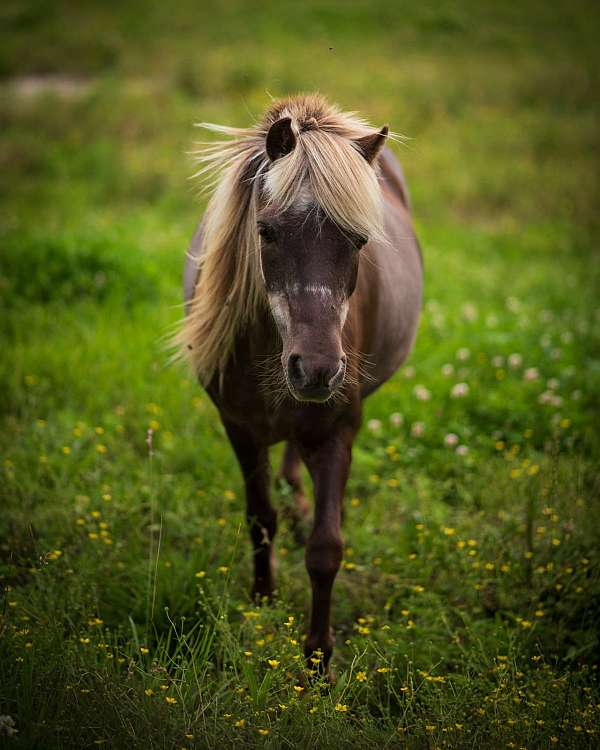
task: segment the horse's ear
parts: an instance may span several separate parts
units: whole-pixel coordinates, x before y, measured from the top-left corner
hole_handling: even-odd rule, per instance
[[[284,156],[292,151],[296,144],[296,139],[291,126],[291,118],[287,117],[279,120],[272,124],[266,138],[266,149],[270,160],[274,161]]]
[[[389,127],[385,124],[379,132],[371,135],[365,136],[356,140],[355,143],[358,149],[367,161],[368,163],[372,164],[378,156],[386,142],[389,131]]]

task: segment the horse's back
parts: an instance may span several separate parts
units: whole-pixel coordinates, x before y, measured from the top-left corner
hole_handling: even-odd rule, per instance
[[[389,190],[394,192],[398,195],[408,211],[411,212],[412,208],[409,191],[403,170],[399,161],[390,149],[387,147],[383,149],[379,159],[380,170],[386,186]]]

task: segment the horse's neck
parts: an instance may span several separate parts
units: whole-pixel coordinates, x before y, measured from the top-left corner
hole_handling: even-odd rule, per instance
[[[266,358],[280,354],[282,346],[280,337],[270,311],[265,304],[258,310],[255,318],[246,325],[241,327],[238,333],[235,346],[236,360],[245,360],[245,364],[251,363]]]

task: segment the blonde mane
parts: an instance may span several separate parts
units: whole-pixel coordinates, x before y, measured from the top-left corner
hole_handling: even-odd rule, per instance
[[[210,143],[202,143],[196,153],[200,169],[194,176],[205,178],[214,189],[204,217],[199,277],[188,314],[176,336],[181,356],[187,359],[202,382],[207,385],[217,373],[222,373],[232,353],[236,337],[267,305],[260,272],[260,247],[256,223],[259,204],[272,204],[282,211],[292,207],[307,189],[323,211],[344,230],[370,238],[383,239],[381,194],[377,175],[359,151],[357,140],[379,132],[353,113],[342,112],[319,95],[306,95],[275,102],[256,126],[245,129],[202,123],[201,127],[230,138]],[[283,117],[289,117],[296,140],[295,148],[288,154],[270,164],[266,151],[266,139],[270,126]]]

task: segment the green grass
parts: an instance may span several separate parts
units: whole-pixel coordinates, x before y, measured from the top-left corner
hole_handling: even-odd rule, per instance
[[[592,748],[598,745],[600,696],[599,416],[600,368],[598,237],[598,9],[590,2],[460,3],[228,3],[126,4],[117,12],[104,3],[44,3],[31,1],[3,6],[0,82],[0,453],[0,714],[12,717],[19,733],[0,742],[14,748],[204,748],[236,746],[306,748]],[[249,599],[251,564],[239,472],[214,408],[189,374],[168,365],[163,340],[180,316],[182,256],[203,206],[188,178],[194,121],[207,120],[245,125],[275,96],[314,88],[411,138],[399,151],[410,184],[426,266],[426,298],[417,344],[408,364],[365,405],[365,426],[357,441],[346,503],[344,563],[335,588],[336,684],[299,686],[309,587],[302,554],[284,520],[277,538],[279,595],[273,607],[254,608]],[[292,502],[283,487],[273,487],[279,509]],[[466,395],[452,397],[457,383],[468,384]],[[152,455],[145,441],[149,426],[154,430]]]

